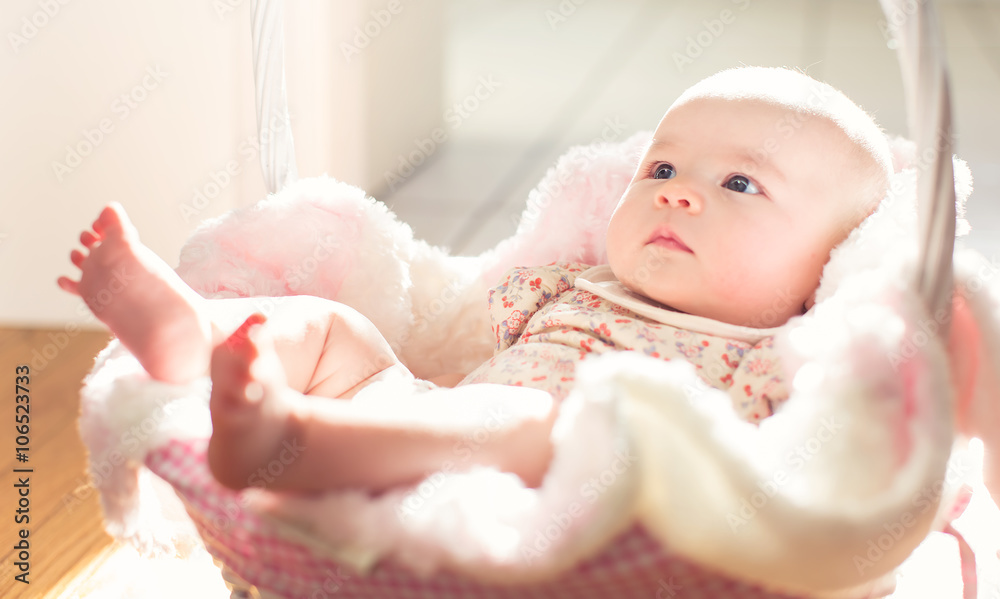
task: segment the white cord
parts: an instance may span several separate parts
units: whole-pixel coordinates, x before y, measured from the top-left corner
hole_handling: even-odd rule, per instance
[[[252,0],[253,27],[252,34],[257,117],[261,165],[265,182],[270,193],[275,193],[297,179],[297,173],[284,78],[283,25],[283,0]]]
[[[930,0],[881,0],[883,10],[895,33],[908,113],[910,135],[917,145],[917,156],[934,156],[933,160],[921,166],[918,181],[918,235],[920,250],[917,289],[931,315],[942,309],[950,312],[953,287],[952,273],[956,215],[952,157],[952,131],[950,94],[944,50],[934,9]],[[949,322],[943,322],[940,331],[943,340],[948,338]]]

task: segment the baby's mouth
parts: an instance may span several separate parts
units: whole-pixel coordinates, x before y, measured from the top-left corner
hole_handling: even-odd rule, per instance
[[[668,229],[664,228],[658,228],[646,243],[650,245],[655,245],[667,249],[689,253],[694,253],[678,236]]]

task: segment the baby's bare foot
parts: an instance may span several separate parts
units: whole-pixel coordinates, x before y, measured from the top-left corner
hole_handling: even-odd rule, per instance
[[[137,231],[127,217],[121,205],[114,203],[104,208],[90,230],[84,230],[79,239],[88,251],[72,250],[71,261],[82,270],[79,282],[62,276],[57,281],[61,288],[82,298],[96,317],[105,323],[154,379],[172,383],[185,383],[205,374],[208,368],[211,346],[211,324],[198,307],[204,300],[186,284],[163,260],[140,242]]]
[[[260,325],[265,320],[262,314],[253,314],[228,339],[213,350],[211,362],[212,389],[210,403],[213,431],[208,450],[209,465],[214,476],[224,486],[234,489],[249,487],[282,488],[282,476],[292,465],[302,448],[297,445],[291,400],[285,397],[287,386],[284,373],[271,340]]]

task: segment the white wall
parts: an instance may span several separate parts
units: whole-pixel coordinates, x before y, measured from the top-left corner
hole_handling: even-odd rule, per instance
[[[126,0],[5,0],[0,11],[0,79],[3,89],[0,112],[0,326],[99,326],[82,308],[82,302],[55,287],[56,276],[77,273],[67,258],[81,231],[108,201],[122,202],[134,220],[145,243],[173,266],[180,247],[198,221],[265,197],[257,150],[251,55],[250,0],[139,3]],[[328,174],[375,191],[401,151],[441,119],[441,77],[442,13],[439,1],[410,4],[385,0],[291,0],[286,8],[286,57],[290,109],[300,176]],[[366,44],[358,29],[376,33]],[[356,55],[343,45],[364,45]]]

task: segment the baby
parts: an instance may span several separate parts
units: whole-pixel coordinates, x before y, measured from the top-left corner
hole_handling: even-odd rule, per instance
[[[560,401],[572,387],[576,363],[592,352],[631,350],[662,358],[691,360],[706,384],[729,391],[739,413],[752,422],[768,416],[787,395],[771,344],[772,329],[809,310],[830,252],[880,203],[892,168],[888,141],[869,116],[837,91],[802,74],[782,69],[742,68],[721,72],[689,88],[666,112],[607,228],[607,266],[561,264],[512,270],[490,294],[490,311],[499,347],[493,358],[470,373],[458,373],[426,382],[415,380],[370,321],[344,304],[302,295],[281,301],[265,323],[251,298],[205,300],[190,288],[162,260],[142,244],[120,205],[110,204],[79,240],[89,252],[72,251],[71,260],[82,272],[79,282],[60,277],[61,288],[82,297],[156,380],[181,384],[210,373],[213,434],[207,451],[212,472],[223,485],[239,489],[256,483],[253,475],[290,441],[305,449],[268,488],[303,492],[355,487],[378,491],[419,480],[440,468],[468,429],[435,427],[435,413],[463,414],[474,424],[496,409],[509,416],[475,453],[474,462],[517,474],[529,486],[539,485],[553,455],[549,437]],[[455,386],[447,392],[419,393],[387,410],[348,400],[372,383],[398,381],[427,390]],[[123,271],[130,282],[106,305],[93,299]]]

